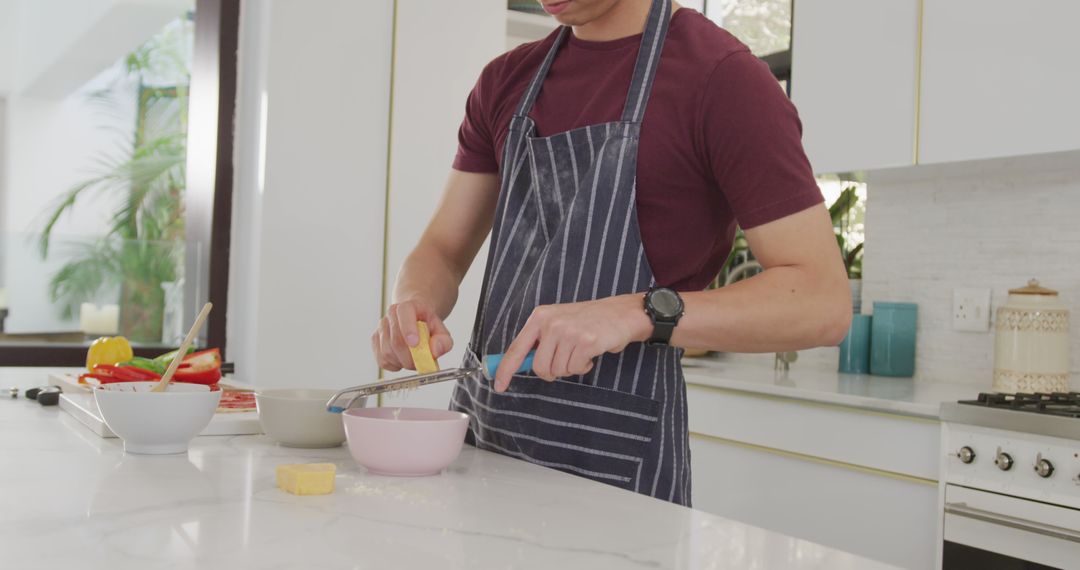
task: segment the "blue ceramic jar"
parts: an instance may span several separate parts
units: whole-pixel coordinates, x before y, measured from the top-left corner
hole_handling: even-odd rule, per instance
[[[917,307],[915,303],[887,302],[878,301],[873,303],[873,314],[871,330],[871,347],[870,370],[872,374],[885,376],[910,377],[914,375],[915,366]]]

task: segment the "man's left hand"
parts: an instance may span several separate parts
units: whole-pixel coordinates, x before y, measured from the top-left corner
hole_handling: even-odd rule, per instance
[[[630,343],[647,339],[654,326],[644,310],[643,294],[628,294],[591,301],[539,306],[534,309],[524,326],[508,348],[496,373],[495,388],[498,393],[507,389],[514,373],[521,365],[529,351],[536,349],[532,370],[535,375],[549,382],[561,377],[585,374],[592,369],[594,358],[607,352],[619,353]]]

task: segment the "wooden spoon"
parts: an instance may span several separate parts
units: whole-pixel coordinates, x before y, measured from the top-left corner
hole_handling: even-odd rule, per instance
[[[171,362],[161,379],[150,391],[153,392],[164,392],[186,354],[188,349],[207,318],[212,308],[212,303],[207,302],[197,316],[191,328],[178,349],[176,357]]]

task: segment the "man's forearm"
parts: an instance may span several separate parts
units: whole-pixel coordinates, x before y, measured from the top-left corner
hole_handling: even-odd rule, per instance
[[[672,345],[731,352],[769,352],[795,350],[839,344],[847,330],[851,316],[850,291],[846,283],[838,279],[823,279],[797,267],[774,267],[746,280],[717,290],[683,293],[685,312],[671,339]],[[642,295],[622,296],[627,311],[641,311],[641,317],[636,319],[635,340],[645,341],[652,332],[651,322],[642,310]]]
[[[392,303],[397,303],[410,300],[421,300],[428,304],[441,318],[445,319],[451,312],[456,302],[463,273],[448,262],[445,256],[436,250],[421,244],[406,258],[396,279]]]
[[[675,331],[673,342],[679,346],[735,352],[767,352],[796,350],[838,344],[846,332],[850,322],[851,312],[850,290],[845,281],[816,277],[797,267],[774,267],[751,278],[717,290],[685,294],[686,312]]]

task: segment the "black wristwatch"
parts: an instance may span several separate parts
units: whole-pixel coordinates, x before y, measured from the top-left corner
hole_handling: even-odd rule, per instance
[[[652,334],[645,344],[649,346],[668,345],[674,329],[684,312],[684,302],[678,293],[672,289],[661,287],[655,287],[648,290],[644,297],[644,305],[645,311],[652,321],[654,328]]]

